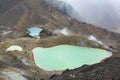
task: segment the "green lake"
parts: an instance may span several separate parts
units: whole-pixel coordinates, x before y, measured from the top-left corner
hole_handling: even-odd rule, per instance
[[[93,48],[83,47],[72,46],[66,45],[62,45],[58,46],[47,48],[38,47],[33,49],[34,58],[36,65],[45,70],[51,71],[54,70],[59,70],[72,69],[77,68],[81,66],[86,64],[90,65],[101,62],[104,59],[111,56],[112,54],[113,53],[100,49]]]

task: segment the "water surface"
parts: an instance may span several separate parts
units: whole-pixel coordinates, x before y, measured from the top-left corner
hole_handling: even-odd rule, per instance
[[[104,50],[91,48],[83,47],[70,46],[66,45],[60,45],[62,46],[57,46],[49,48],[44,48],[38,47],[34,49],[33,50],[35,63],[41,68],[45,70],[58,70],[73,69],[81,66],[85,64],[89,64],[89,65],[97,63],[106,58],[111,56],[111,53],[107,51]]]
[[[36,27],[30,27],[32,28],[28,28],[28,31],[31,33],[28,35],[35,36],[39,36],[40,32],[44,30],[43,29]]]

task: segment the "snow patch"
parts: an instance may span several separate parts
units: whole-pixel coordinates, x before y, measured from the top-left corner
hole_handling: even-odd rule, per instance
[[[91,35],[88,37],[89,40],[94,41],[102,45],[103,45],[103,42],[98,40],[95,36]]]
[[[107,45],[102,42],[103,41],[98,40],[95,36],[91,35],[88,37],[89,40],[99,43],[103,48],[111,51],[115,51],[115,50],[111,48]]]

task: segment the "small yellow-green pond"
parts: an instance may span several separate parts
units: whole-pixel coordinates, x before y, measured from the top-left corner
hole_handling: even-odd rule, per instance
[[[113,53],[100,49],[91,48],[85,47],[79,47],[75,46],[63,45],[59,45],[61,46],[57,46],[48,48],[44,48],[38,47],[33,49],[34,58],[35,62],[37,65],[38,66],[43,69],[46,70],[50,71],[53,70],[59,70],[72,69],[77,68],[83,65],[87,64],[91,65],[92,64],[98,63],[104,59],[111,56],[112,54]]]

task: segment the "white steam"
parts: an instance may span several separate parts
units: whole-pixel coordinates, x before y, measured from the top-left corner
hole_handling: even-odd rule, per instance
[[[67,4],[70,4],[73,8],[74,11],[77,11],[75,13],[71,11],[73,13],[68,13],[69,14],[73,17],[81,21],[82,21],[92,24],[105,28],[111,28],[109,27],[116,29],[114,28],[119,28],[120,30],[120,0],[61,0],[59,1],[63,1]],[[69,9],[68,9],[68,12],[71,10]]]

